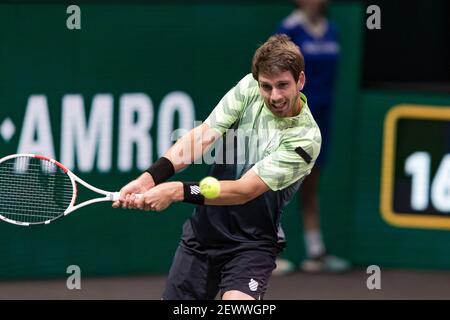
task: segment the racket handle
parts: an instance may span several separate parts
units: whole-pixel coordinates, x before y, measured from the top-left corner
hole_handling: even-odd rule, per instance
[[[110,200],[114,201],[118,201],[120,197],[120,192],[116,192],[112,193],[112,199]]]
[[[116,192],[112,193],[112,199],[110,200],[114,201],[118,201],[120,198],[120,192]],[[142,198],[142,194],[137,194],[135,195],[138,200],[141,196]]]

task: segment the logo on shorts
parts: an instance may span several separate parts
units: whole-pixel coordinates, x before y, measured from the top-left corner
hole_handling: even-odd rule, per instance
[[[256,291],[258,287],[258,282],[256,281],[252,278],[249,283],[249,289],[252,291]]]

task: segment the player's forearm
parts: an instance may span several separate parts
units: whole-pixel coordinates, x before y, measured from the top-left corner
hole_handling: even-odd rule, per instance
[[[193,203],[203,203],[206,205],[239,205],[244,204],[256,198],[265,192],[270,190],[268,186],[256,173],[254,170],[249,170],[238,180],[224,180],[218,181],[211,177],[214,181],[205,182],[207,187],[204,195],[211,193],[209,196],[219,195],[215,198],[211,199],[204,198],[198,198],[199,185],[179,182],[173,183],[169,187],[171,194],[171,202],[183,201]],[[220,183],[220,187],[214,186],[215,183]]]
[[[226,181],[222,180],[220,183],[220,194],[217,198],[211,199],[205,199],[205,205],[240,205],[246,203],[251,200],[257,196],[257,194],[255,194],[239,180],[233,181]]]
[[[256,198],[270,189],[267,184],[256,174],[255,170],[249,170],[240,179],[233,181],[219,181],[220,185],[220,192],[218,197],[213,199],[205,199],[205,204],[210,205],[238,205],[246,203]]]
[[[185,168],[203,155],[214,142],[217,137],[216,133],[210,129],[208,125],[203,124],[193,129],[177,141],[164,155],[164,156],[172,162],[176,172]]]
[[[243,186],[242,181],[226,181],[224,180],[219,182],[220,184],[220,194],[217,198],[211,199],[205,199],[205,205],[238,205],[246,203],[254,198],[260,194],[254,194],[250,189]],[[172,200],[175,202],[184,200],[184,188],[182,183],[178,184],[173,183],[172,187],[174,188],[173,193],[171,190]]]

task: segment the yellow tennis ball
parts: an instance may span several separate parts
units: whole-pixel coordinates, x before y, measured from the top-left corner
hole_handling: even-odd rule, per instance
[[[213,199],[218,197],[220,193],[220,183],[216,178],[212,177],[205,177],[205,178],[201,180],[199,185],[201,194],[206,198],[209,199]]]

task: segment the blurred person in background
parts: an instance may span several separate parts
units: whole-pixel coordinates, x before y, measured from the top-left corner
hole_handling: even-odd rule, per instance
[[[300,191],[300,202],[304,225],[304,240],[306,252],[306,258],[300,265],[301,270],[307,272],[343,272],[352,268],[349,262],[341,258],[332,255],[327,252],[323,239],[320,226],[320,212],[318,188],[320,179],[320,173],[327,161],[329,151],[333,96],[340,48],[338,40],[338,34],[336,26],[326,18],[328,4],[328,0],[293,0],[297,8],[281,22],[276,33],[282,33],[288,35],[300,48],[304,54],[305,64],[306,83],[303,92],[308,98],[308,103],[322,133],[322,148],[315,166],[310,175],[305,180]],[[274,275],[280,275],[290,273],[296,269],[293,263],[285,259],[278,258]]]

